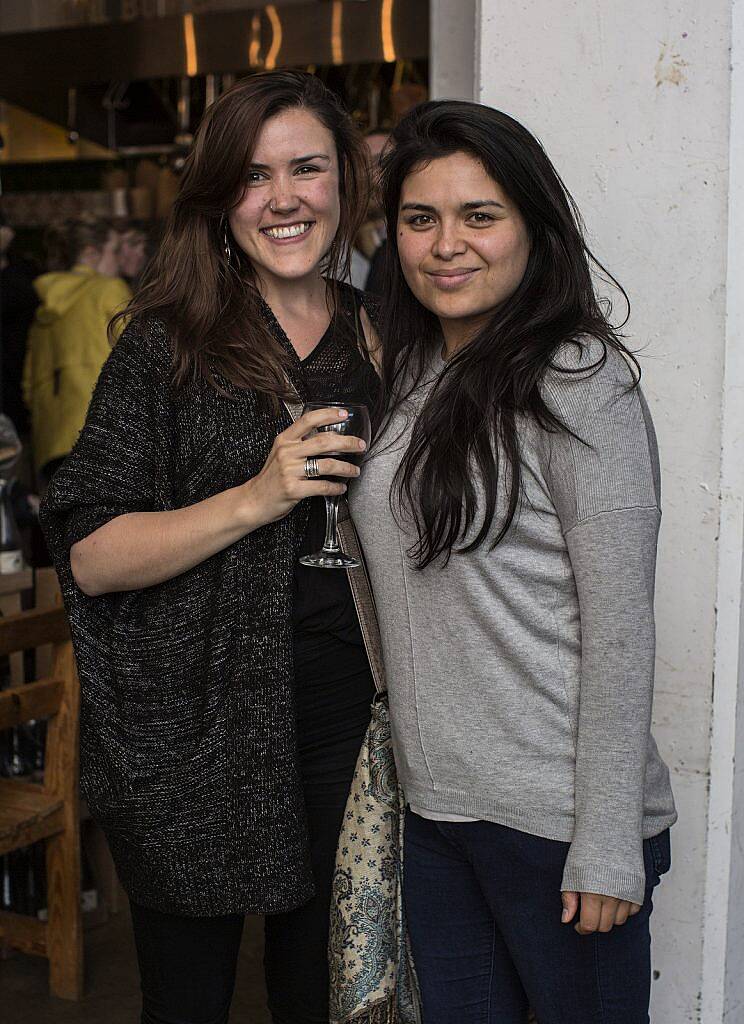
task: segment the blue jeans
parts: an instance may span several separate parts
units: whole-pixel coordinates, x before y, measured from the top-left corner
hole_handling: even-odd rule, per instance
[[[404,897],[412,948],[422,995],[424,1024],[525,1024],[530,1005],[541,1024],[647,1024],[650,989],[650,935],[651,893],[670,861],[669,830],[643,844],[647,883],[644,905],[640,912],[609,932],[580,937],[571,924],[561,924],[561,880],[569,844],[541,838],[490,822],[454,823],[429,821],[409,811],[406,815]]]

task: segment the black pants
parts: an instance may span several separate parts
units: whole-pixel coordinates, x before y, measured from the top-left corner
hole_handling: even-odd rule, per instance
[[[364,653],[357,650],[329,652],[327,646],[310,663],[305,659],[298,683],[298,736],[301,771],[308,817],[316,894],[307,904],[289,913],[267,916],[265,923],[265,972],[269,1006],[274,1024],[328,1024],[328,926],[332,879],[337,840],[359,750],[369,721],[374,686]],[[132,905],[131,910],[140,971],[143,999],[142,1024],[227,1024],[244,921],[242,914],[210,918],[186,918]]]
[[[404,898],[414,957],[422,995],[424,1024],[526,1024],[528,1006],[533,1006],[540,1024],[647,1024],[651,976],[649,919],[652,909],[652,890],[669,866],[669,831],[645,842],[646,895],[641,911],[607,933],[578,936],[572,924],[562,924],[560,887],[569,844],[542,838],[489,822],[455,823],[429,821],[409,811],[406,818]]]

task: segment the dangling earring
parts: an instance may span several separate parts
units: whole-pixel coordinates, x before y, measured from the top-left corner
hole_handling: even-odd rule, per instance
[[[231,266],[232,253],[228,235],[227,223],[223,222],[223,245],[228,268]]]

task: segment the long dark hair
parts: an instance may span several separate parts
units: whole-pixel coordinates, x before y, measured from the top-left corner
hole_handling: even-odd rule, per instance
[[[276,400],[287,396],[285,357],[264,322],[254,268],[231,237],[231,257],[228,262],[224,241],[228,212],[241,200],[255,143],[264,122],[287,109],[301,108],[313,113],[334,137],[339,165],[340,195],[340,224],[324,264],[333,306],[337,301],[334,282],[347,276],[352,244],[365,215],[369,187],[364,141],[338,99],[317,77],[301,71],[283,70],[253,75],[237,83],[207,110],[199,125],[161,245],[136,296],[121,316],[164,319],[173,345],[176,384],[201,376],[217,387],[216,373],[239,387],[252,388]]]
[[[453,553],[470,552],[485,543],[496,515],[499,488],[505,488],[507,507],[492,545],[496,546],[508,532],[520,505],[521,475],[517,416],[528,414],[547,430],[565,429],[543,400],[539,385],[547,369],[554,368],[553,358],[560,345],[589,336],[603,343],[603,356],[592,369],[600,369],[611,347],[628,356],[636,384],[641,372],[608,319],[610,311],[596,296],[589,267],[593,264],[627,297],[619,284],[595,259],[585,243],[579,211],[539,142],[521,124],[502,112],[470,102],[432,101],[413,109],[395,129],[383,165],[384,202],[389,229],[382,331],[383,427],[377,444],[382,444],[388,432],[383,421],[415,391],[443,335],[437,317],[418,302],[404,279],[395,242],[401,189],[407,176],[430,161],[462,151],[477,159],[518,208],[529,234],[530,252],[523,279],[514,294],[494,311],[488,323],[450,360],[416,418],[410,441],[395,477],[390,501],[395,515],[409,514],[418,536],[409,553],[421,569],[442,556],[445,564]],[[464,535],[482,515],[482,522],[474,537],[465,544]]]

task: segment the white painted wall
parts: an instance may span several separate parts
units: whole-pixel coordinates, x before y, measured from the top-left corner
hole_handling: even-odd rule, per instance
[[[575,0],[479,0],[476,19],[476,52],[472,68],[462,70],[462,54],[470,45],[470,32],[461,27],[461,43],[456,44],[458,0],[433,0],[433,96],[466,95],[461,76],[472,75],[474,97],[515,115],[541,139],[584,214],[593,250],[624,284],[632,300],[629,341],[641,354],[645,388],[656,422],[663,462],[664,509],[657,590],[658,658],[654,731],[672,772],[680,820],[673,833],[674,867],[658,891],[654,920],[653,1024],[744,1024],[744,710],[737,701],[744,660],[742,614],[742,546],[744,542],[744,66],[744,0]],[[458,54],[456,76],[446,54]],[[743,753],[735,768],[736,739]]]

